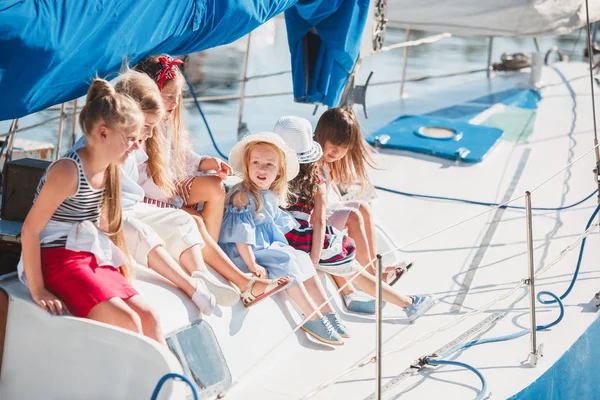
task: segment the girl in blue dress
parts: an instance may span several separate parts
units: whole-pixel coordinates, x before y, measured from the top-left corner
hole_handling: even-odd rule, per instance
[[[298,175],[299,165],[295,152],[289,148],[279,136],[273,133],[267,132],[247,136],[235,145],[230,154],[229,161],[235,173],[242,178],[242,182],[233,187],[227,198],[224,216],[219,239],[219,244],[235,264],[241,269],[247,271],[260,278],[275,278],[290,277],[294,279],[286,291],[291,299],[305,315],[313,314],[318,305],[326,303],[324,291],[316,276],[310,257],[306,253],[294,249],[287,242],[285,234],[298,225],[295,219],[289,214],[278,207],[287,205],[288,181]],[[342,337],[348,337],[346,329],[339,317],[327,303],[301,327],[304,331],[322,342],[335,345],[343,344]]]

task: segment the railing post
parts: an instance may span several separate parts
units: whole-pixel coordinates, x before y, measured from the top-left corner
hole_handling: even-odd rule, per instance
[[[65,107],[65,103],[62,103],[60,109],[60,113],[58,129],[58,134],[57,147],[55,156],[55,160],[56,160],[60,157],[62,144],[63,129],[64,119],[65,114],[64,111]]]
[[[19,118],[12,120],[8,135],[5,141],[2,146],[2,150],[0,150],[0,155],[5,149],[5,158],[2,171],[5,171],[6,164],[12,160],[12,156],[14,144],[16,133],[18,129],[18,124]]]
[[[407,46],[403,48],[403,56],[402,75],[400,91],[400,98],[402,101],[402,99],[404,95],[404,90],[406,74],[407,65],[408,53],[408,46]],[[405,42],[408,42],[410,38],[410,29],[406,29],[405,38]]]
[[[249,55],[251,40],[251,32],[247,36],[247,44],[244,58],[242,75],[240,93],[238,120],[237,135],[239,140],[247,130],[246,126],[243,122],[243,112],[245,96],[245,88],[247,80],[247,75]]]
[[[76,141],[77,120],[77,105],[78,99],[74,99],[73,104],[72,120],[71,141],[71,146],[74,146]]]
[[[536,307],[535,303],[536,299],[535,292],[535,277],[533,253],[532,213],[531,200],[531,193],[527,190],[525,194],[526,206],[527,243],[528,249],[528,266],[529,276],[527,281],[529,286],[530,314],[531,334],[530,332],[531,342],[531,351],[529,357],[531,366],[535,367],[540,356],[537,345],[536,328]]]
[[[492,54],[494,37],[490,35],[489,39],[488,48],[487,67],[487,76],[488,80],[491,76],[492,66]]]
[[[381,254],[377,254],[377,265],[376,269],[377,273],[376,286],[376,388],[375,392],[377,400],[381,400],[382,362],[381,358],[382,352],[382,299],[383,260]]]

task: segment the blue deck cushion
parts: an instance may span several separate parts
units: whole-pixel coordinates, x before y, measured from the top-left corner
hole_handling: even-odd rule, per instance
[[[463,161],[471,163],[480,162],[486,154],[502,136],[503,131],[497,128],[470,124],[459,120],[453,120],[428,116],[413,116],[409,115],[401,117],[373,133],[371,137],[367,139],[370,143],[374,143],[374,138],[380,135],[387,135],[391,137],[384,146],[388,148],[405,150],[432,155],[444,158]],[[444,139],[436,139],[423,136],[418,132],[421,127],[441,127],[455,131],[456,135],[452,138]]]

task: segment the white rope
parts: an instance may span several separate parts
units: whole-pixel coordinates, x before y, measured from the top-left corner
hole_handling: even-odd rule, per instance
[[[440,34],[434,35],[416,40],[397,43],[389,46],[382,47],[379,52],[384,52],[401,48],[412,47],[418,46],[424,44],[429,44],[437,42],[445,38],[448,38],[452,36],[450,33],[444,33]]]
[[[481,306],[464,314],[459,317],[425,333],[414,339],[395,349],[382,353],[382,357],[394,354],[402,351],[410,347],[431,337],[435,334],[453,327],[464,320],[468,317],[477,315],[487,310],[498,302],[507,298],[514,294],[520,287],[526,291],[527,286],[523,287],[525,281],[521,281],[503,295],[498,296]],[[596,222],[580,235],[577,239],[564,249],[551,261],[537,271],[535,275],[537,277],[543,274],[553,266],[557,264],[571,251],[575,249],[581,244],[582,240],[591,234],[600,225]],[[371,363],[374,356],[374,350],[372,350],[370,355],[363,358],[353,366],[343,371],[331,379],[318,386],[314,391],[302,398],[302,400],[306,400],[311,398],[334,383],[342,377]]]
[[[329,297],[310,314],[307,316],[288,333],[265,353],[263,357],[256,362],[236,379],[228,389],[223,393],[227,393],[240,383],[242,379],[280,346],[284,342],[301,328],[303,324],[315,316],[320,313],[320,309],[324,306],[358,277],[360,273],[364,272],[370,266],[374,264],[377,259],[375,258],[364,266],[341,287]],[[425,235],[402,246],[396,247],[381,255],[384,256],[406,248],[431,237],[451,229],[500,208],[524,197],[523,194],[498,205],[489,208],[481,212],[433,232]],[[509,292],[503,298],[502,296],[485,305],[487,308],[481,310],[477,309],[465,314],[455,321],[442,325],[439,330],[448,329],[465,319],[470,315],[474,315],[482,312],[489,308],[496,302],[509,296],[517,290],[523,283],[519,283]],[[534,188],[531,192],[536,191],[569,167],[580,160],[586,155],[595,149],[599,145],[596,145],[572,162],[568,164],[550,177]],[[422,335],[405,346],[400,349],[402,350],[409,347],[415,343],[426,339],[438,331],[434,330],[426,334],[427,336]],[[389,351],[383,354],[390,354]]]

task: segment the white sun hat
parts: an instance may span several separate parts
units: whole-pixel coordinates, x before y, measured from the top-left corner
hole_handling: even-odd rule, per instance
[[[308,164],[319,160],[322,156],[323,152],[320,144],[313,140],[313,134],[312,127],[309,121],[303,118],[292,116],[282,116],[277,122],[273,130],[277,134],[282,137],[286,144],[292,148],[296,153],[300,164]]]
[[[285,155],[287,179],[289,181],[296,177],[299,172],[299,166],[298,159],[294,150],[288,146],[282,138],[273,132],[259,132],[261,133],[252,134],[244,136],[239,142],[234,145],[229,155],[229,164],[232,168],[234,173],[241,177],[243,174],[243,153],[246,146],[251,143],[258,142],[265,142],[273,144],[283,151]]]

